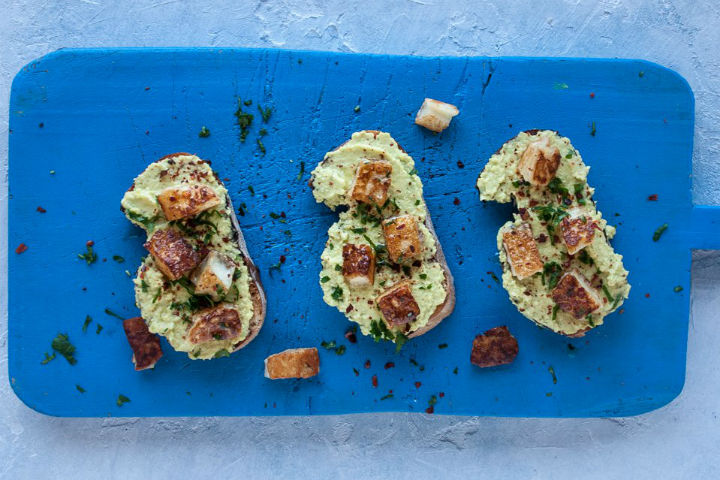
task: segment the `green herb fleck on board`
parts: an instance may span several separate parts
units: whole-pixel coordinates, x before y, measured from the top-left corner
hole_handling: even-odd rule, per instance
[[[77,361],[74,356],[76,350],[75,346],[70,343],[68,335],[60,333],[52,340],[51,344],[51,348],[55,351],[63,356],[71,365],[75,365]]]
[[[264,144],[260,138],[256,139],[256,144],[257,142],[258,147],[264,156],[266,153],[266,148],[264,145]]]
[[[227,349],[221,349],[214,354],[213,358],[217,358],[228,357],[230,356],[230,354]]]
[[[330,277],[328,276],[323,276],[320,281],[322,282],[320,283],[327,283],[330,279]]]
[[[238,107],[234,115],[235,115],[237,124],[239,125],[241,130],[240,135],[240,139],[241,143],[244,143],[246,138],[249,133],[249,128],[253,121],[253,115],[242,110],[242,102],[238,97]],[[249,105],[246,100],[245,106]],[[250,104],[252,103],[250,100]]]
[[[593,121],[591,124],[591,128],[590,135],[592,136],[596,136],[596,123]]]
[[[201,138],[206,138],[210,136],[210,130],[206,128],[208,127],[202,126],[198,135]]]
[[[84,333],[86,332],[89,325],[92,321],[92,320],[91,316],[87,315],[82,327],[82,332]]]
[[[358,105],[356,105],[353,110],[354,110],[355,114],[356,113],[360,112],[360,106]]]
[[[48,363],[56,358],[56,354],[54,351],[51,356],[46,352],[45,351],[45,356],[43,360],[41,360],[40,364],[44,365]]]
[[[387,394],[380,398],[381,401],[389,399],[394,398],[394,394],[390,393]]]
[[[81,393],[81,394],[86,392],[86,390],[81,386],[77,384],[76,383],[76,387],[77,391]]]
[[[248,190],[253,197],[255,194],[254,188],[251,184],[249,187],[248,185]]]
[[[656,229],[652,237],[653,241],[657,242],[661,237],[668,227],[668,226],[667,222]]]
[[[115,317],[121,320],[125,320],[125,318],[116,313],[107,308],[106,307],[104,311],[107,315]]]
[[[605,285],[603,283],[602,288],[603,292],[609,302],[613,302],[614,300],[614,298]]]
[[[87,265],[91,265],[93,263],[97,261],[97,256],[93,249],[93,242],[90,241],[86,243],[86,252],[82,254],[78,254],[78,258],[86,261]]]
[[[268,122],[270,118],[272,113],[272,109],[271,107],[267,107],[263,109],[260,105],[258,105],[258,109],[261,115],[263,122],[266,123]]]
[[[118,263],[124,263],[125,259],[121,256],[117,255],[113,255],[112,259]]]
[[[103,326],[101,324],[97,324],[96,333],[96,334],[100,334],[103,329]]]
[[[683,291],[683,287],[679,285],[673,288],[673,290],[675,293],[679,293],[679,292]]]
[[[548,370],[552,377],[553,384],[557,384],[557,377],[553,366],[549,366],[548,369]]]
[[[122,407],[125,403],[129,403],[131,400],[126,396],[122,394],[119,394],[117,399],[116,403],[118,407]]]
[[[303,178],[305,171],[305,163],[306,162],[302,161],[300,163],[300,170],[297,176],[297,180],[299,181]]]
[[[554,85],[554,89],[559,89],[557,90],[565,89],[569,89],[568,84],[563,82],[564,83],[555,83]]]
[[[644,71],[639,71],[638,73],[638,77],[641,78],[643,78],[645,73]]]
[[[343,296],[343,289],[338,286],[335,286],[331,294],[331,296],[334,300],[339,301]]]
[[[445,349],[449,346],[448,345],[447,343],[441,343],[443,344],[439,344],[438,347],[440,349]]]

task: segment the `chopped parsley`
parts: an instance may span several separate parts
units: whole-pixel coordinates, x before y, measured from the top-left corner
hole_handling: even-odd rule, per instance
[[[130,220],[140,224],[144,226],[148,231],[152,231],[154,229],[155,223],[158,219],[158,215],[151,218],[146,217],[132,210],[126,210],[125,213]]]
[[[389,399],[394,398],[394,394],[390,393],[387,394],[380,398],[381,401]]]
[[[547,285],[550,290],[554,289],[558,282],[562,273],[562,267],[558,263],[553,261],[554,262],[548,262],[544,264],[542,274],[542,282]]]
[[[75,346],[70,343],[68,335],[60,333],[51,341],[51,348],[55,351],[63,356],[71,365],[75,365],[77,361],[74,356],[76,350]],[[54,359],[54,353],[53,356]]]
[[[274,212],[270,212],[269,216],[273,219],[278,219],[282,217],[278,214]]]
[[[76,388],[78,392],[83,393],[87,392],[86,391],[83,387],[77,384],[76,383]]]
[[[331,294],[331,296],[334,300],[339,301],[343,296],[343,289],[338,286],[335,286]]]
[[[228,357],[230,356],[230,354],[227,349],[221,349],[214,354],[213,358],[217,358]]]
[[[204,126],[203,125],[198,135],[201,138],[206,138],[210,136],[210,131]]]
[[[107,315],[115,317],[121,320],[125,320],[125,318],[107,308],[104,311]]]
[[[82,332],[84,333],[86,332],[89,325],[92,321],[92,319],[90,315],[87,315],[82,327]]]
[[[550,192],[556,194],[561,195],[563,199],[569,197],[569,192],[562,182],[558,177],[554,177],[548,184],[547,187]]]
[[[322,341],[321,344],[322,347],[328,350],[332,350],[336,348],[336,344],[335,340],[331,340],[333,341]]]
[[[254,187],[251,185],[249,185],[248,188],[248,190],[253,197],[255,194]]]
[[[559,311],[559,305],[555,304],[552,310],[552,319],[553,321],[556,320],[558,309]]]
[[[394,333],[387,326],[383,320],[373,320],[371,323],[370,333],[376,343],[382,340],[393,341],[396,345],[396,352],[399,352],[408,339],[405,335],[400,332]],[[416,365],[418,363],[413,359],[409,360]]]
[[[613,302],[615,299],[609,291],[607,287],[603,284],[602,287],[603,292],[609,302]]]
[[[253,119],[253,115],[242,110],[242,102],[238,97],[238,108],[234,114],[236,118],[237,123],[240,127],[241,130],[240,135],[240,139],[241,143],[244,143],[246,138],[249,133],[249,128],[252,123]],[[247,102],[245,105],[248,106]]]
[[[244,216],[246,212],[247,208],[247,206],[245,202],[243,202],[239,205],[238,209],[238,213],[240,216]]]
[[[272,113],[272,109],[271,107],[267,107],[263,109],[260,105],[258,105],[258,109],[261,115],[263,122],[266,123],[268,122],[270,118]]]
[[[673,291],[676,293],[683,291],[683,287],[679,285],[673,288]]]
[[[320,281],[322,282],[320,283],[325,283],[329,281],[330,279],[330,277],[328,276],[323,276]]]
[[[559,206],[546,205],[540,206],[531,207],[533,211],[537,212],[538,216],[541,220],[546,222],[546,227],[551,239],[551,242],[554,243],[554,237],[555,229],[559,224],[562,219],[568,215],[567,210],[563,207]]]
[[[48,363],[56,358],[56,354],[54,351],[51,356],[46,352],[45,351],[45,356],[43,360],[41,360],[40,364],[44,365]]]
[[[124,263],[125,259],[121,256],[117,255],[113,255],[112,259],[118,263]]]
[[[344,345],[340,345],[335,351],[336,355],[342,355],[344,354],[346,350],[346,346]]]
[[[261,128],[258,133],[261,137],[267,135],[268,132],[267,131],[265,128]]]
[[[594,261],[593,260],[587,252],[583,249],[580,253],[578,257],[579,261],[587,265],[593,265]]]
[[[260,138],[256,139],[256,144],[257,142],[258,147],[264,156],[266,153],[266,148],[264,145],[264,144]]]
[[[119,394],[117,399],[116,403],[118,407],[122,407],[125,403],[127,403],[131,401],[128,397],[122,394]]]
[[[93,242],[86,242],[86,252],[82,254],[78,254],[78,258],[86,261],[87,265],[91,265],[93,263],[97,261],[97,254],[93,251]]]
[[[669,224],[665,223],[656,229],[652,238],[656,243],[667,229]]]
[[[444,349],[448,347],[448,344],[446,343],[442,343],[444,344],[439,344],[438,347],[440,349]]]
[[[360,112],[360,106],[358,105],[356,105],[353,110],[356,113]]]
[[[334,268],[337,271],[342,271],[343,269],[342,265],[336,264]]]
[[[590,134],[591,136],[595,136],[596,134],[596,123],[593,121],[591,124],[591,129]]]
[[[300,169],[296,179],[299,181],[303,178],[305,171],[305,163],[306,162],[302,161],[300,163]]]
[[[103,326],[101,324],[97,324],[96,333],[96,334],[100,334],[103,329]]]
[[[418,173],[417,169],[414,166],[409,173],[408,171],[409,175],[417,175]]]
[[[431,396],[428,401],[428,406],[431,407],[432,407],[437,404],[437,400],[438,402],[436,395],[431,395]]]
[[[548,369],[548,370],[552,377],[553,384],[557,384],[557,377],[553,366],[549,366]]]

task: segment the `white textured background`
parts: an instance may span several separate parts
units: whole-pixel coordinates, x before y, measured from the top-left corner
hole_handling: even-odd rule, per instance
[[[7,278],[0,278],[0,478],[268,478],[272,477],[347,478],[478,478],[720,478],[720,324],[720,254],[697,251],[694,255],[687,381],[683,393],[673,404],[644,416],[624,419],[500,419],[394,414],[307,418],[106,419],[61,419],[45,417],[24,407],[11,391],[7,380]],[[716,1],[625,0],[512,2],[508,1],[443,2],[439,0],[373,1],[227,1],[6,0],[0,10],[0,235],[0,270],[7,270],[7,156],[8,102],[11,79],[22,65],[60,47],[113,46],[247,46],[426,55],[523,55],[630,57],[653,60],[680,72],[691,84],[697,100],[694,163],[694,202],[720,204],[720,4]]]

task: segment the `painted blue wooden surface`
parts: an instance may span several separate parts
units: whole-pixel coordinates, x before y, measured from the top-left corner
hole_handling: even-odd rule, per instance
[[[9,367],[12,386],[24,403],[43,413],[65,416],[278,415],[425,410],[432,394],[438,396],[435,413],[518,416],[593,416],[638,414],[665,404],[681,392],[684,381],[690,286],[690,248],[720,246],[720,212],[690,204],[694,96],[684,79],[666,68],[642,61],[508,58],[422,58],[238,49],[123,50],[62,50],[26,66],[14,80],[10,103],[9,300]],[[128,223],[119,210],[119,201],[132,180],[149,162],[175,151],[189,151],[209,160],[226,182],[235,205],[247,204],[247,213],[239,218],[268,294],[266,325],[252,345],[226,359],[192,362],[163,343],[166,354],[153,371],[135,373],[120,321],[104,313],[106,307],[126,317],[137,315],[130,277],[143,255],[143,233]],[[456,280],[457,304],[454,314],[430,333],[408,343],[398,355],[390,345],[363,338],[351,345],[342,337],[349,325],[342,315],[322,302],[318,280],[319,256],[335,214],[315,203],[306,184],[309,170],[329,151],[360,129],[388,130],[415,159],[433,219]],[[507,139],[529,128],[550,128],[569,136],[592,169],[589,178],[601,211],[619,230],[613,245],[624,255],[633,288],[622,315],[616,313],[584,338],[571,340],[537,328],[519,314],[488,272],[500,273],[495,246],[496,229],[510,217],[511,207],[479,203],[474,181],[491,154]],[[348,346],[344,356],[321,349],[321,375],[306,381],[268,381],[262,375],[264,356],[290,347],[319,346],[324,339]],[[511,366],[482,370],[469,364],[471,340],[479,332],[506,323],[520,342],[520,355]],[[412,124],[414,113],[425,96],[452,102],[462,111],[447,131],[436,136]],[[257,115],[247,142],[240,144],[234,115],[237,97],[274,108],[266,126]],[[77,348],[77,365],[71,366],[60,356],[45,366],[40,363],[54,336],[65,331]],[[92,239],[101,260],[90,266],[76,257]],[[259,128],[268,129],[263,156],[255,143]],[[670,226],[659,242],[652,242],[653,231],[664,222]],[[279,272],[268,273],[282,254],[288,259]],[[287,224],[270,218],[270,212],[286,212]],[[121,392],[132,400],[119,408],[115,401]],[[94,319],[86,333],[80,331],[86,314]],[[210,138],[197,137],[202,125],[211,130]],[[26,253],[12,253],[21,242],[29,245]],[[122,265],[112,260],[113,254],[126,258]],[[646,201],[649,194],[659,194],[658,202]],[[298,180],[301,162],[305,162],[305,174]]]

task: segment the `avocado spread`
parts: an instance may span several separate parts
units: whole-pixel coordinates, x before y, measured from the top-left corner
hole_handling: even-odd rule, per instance
[[[376,340],[382,338],[400,343],[408,335],[426,325],[436,308],[444,303],[447,295],[445,272],[436,257],[437,245],[433,235],[426,226],[427,210],[423,197],[423,185],[415,169],[413,159],[398,147],[394,139],[387,133],[364,131],[352,134],[352,139],[328,154],[312,173],[311,180],[316,201],[325,204],[332,209],[347,205],[348,209],[339,213],[339,220],[329,228],[328,239],[321,257],[320,284],[324,293],[324,301],[346,315],[348,319],[358,324],[362,333],[372,335]],[[402,216],[414,216],[420,235],[421,255],[407,262],[393,262],[389,257],[382,224],[385,220]],[[387,162],[391,165],[390,179],[386,202],[382,205],[361,203],[353,199],[350,194],[359,166],[364,162]],[[420,312],[408,323],[401,326],[385,323],[376,299],[384,292],[402,282],[410,282],[410,290]],[[370,245],[375,253],[374,280],[362,285],[349,285],[343,274],[343,247],[347,244]]]
[[[623,266],[621,255],[615,253],[608,241],[615,235],[615,228],[607,224],[592,198],[594,191],[587,183],[588,168],[569,140],[552,131],[525,131],[506,143],[491,157],[477,181],[480,199],[505,203],[514,201],[518,211],[499,231],[497,241],[500,262],[503,266],[503,286],[508,292],[511,300],[523,315],[540,325],[565,335],[581,335],[586,331],[603,323],[603,318],[620,307],[629,294],[628,273]],[[523,224],[530,226],[542,267],[540,271],[521,279],[513,273],[503,237],[504,233]],[[530,145],[539,145],[547,152],[554,152],[559,161],[551,180],[544,185],[531,182],[520,172],[519,162]],[[569,272],[585,279],[586,283],[580,282],[591,294],[593,306],[585,312],[567,307],[554,290],[563,276]],[[574,219],[576,226],[588,226],[590,234],[586,244],[575,245],[572,238],[564,236],[563,228],[568,228],[570,219]]]
[[[250,292],[250,279],[244,257],[237,244],[229,210],[228,193],[207,163],[194,156],[181,154],[155,162],[136,178],[132,189],[125,193],[121,203],[124,213],[131,222],[145,230],[149,239],[155,232],[171,228],[176,231],[198,252],[204,257],[210,250],[222,253],[234,261],[235,267],[230,288],[219,292],[214,296],[196,294],[193,283],[186,277],[170,281],[159,269],[154,258],[150,255],[144,258],[134,280],[136,303],[150,331],[166,337],[173,348],[187,353],[191,359],[208,359],[226,355],[233,351],[235,346],[247,337],[253,312],[253,304]],[[208,187],[222,200],[220,204],[191,217],[170,221],[166,219],[157,199],[158,195],[169,187],[181,187],[190,185],[202,185]],[[241,326],[237,336],[223,339],[212,338],[202,342],[191,342],[188,335],[191,327],[193,314],[205,308],[221,304],[237,309]]]

